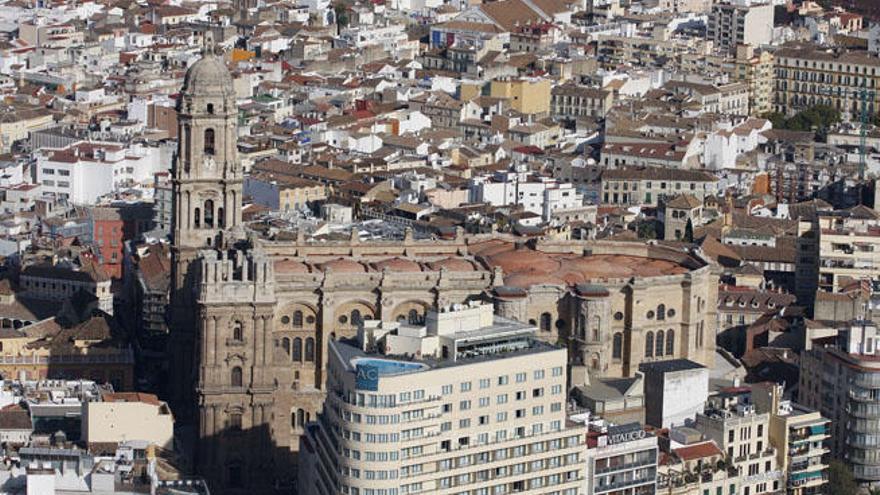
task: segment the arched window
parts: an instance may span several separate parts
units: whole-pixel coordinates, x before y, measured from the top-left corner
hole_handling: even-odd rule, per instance
[[[289,338],[285,337],[282,340],[282,347],[284,351],[285,355],[290,356],[291,348],[291,343]]]
[[[659,357],[663,356],[664,348],[664,334],[663,330],[657,331],[656,337],[655,356]]]
[[[645,357],[653,357],[654,345],[654,336],[653,332],[648,331],[646,335],[645,342]]]
[[[305,412],[304,410],[300,408],[301,409],[297,409],[296,418],[296,427],[301,428],[304,426],[305,422]]]
[[[360,311],[356,309],[351,311],[350,318],[350,322],[352,326],[359,326],[360,323],[362,323],[362,316]]]
[[[665,318],[666,313],[665,306],[664,304],[659,304],[657,308],[657,312],[656,316],[657,320],[664,320]]]
[[[229,430],[234,431],[240,431],[242,428],[242,413],[234,412],[229,414]]]
[[[547,332],[551,332],[552,322],[552,315],[546,312],[541,314],[540,319],[540,327],[541,331]]]
[[[674,345],[674,341],[675,333],[673,329],[668,329],[666,336],[666,355],[670,356],[674,356],[675,350]]]
[[[201,212],[200,208],[196,207],[194,210],[194,228],[201,228]]]
[[[591,357],[591,368],[596,371],[600,370],[600,358],[598,354],[597,353],[593,353]]]
[[[239,342],[243,341],[243,327],[241,321],[235,321],[233,324],[233,340]]]
[[[224,214],[224,208],[220,207],[216,210],[218,210],[217,215],[217,224],[219,228],[223,228],[225,227]]]
[[[237,366],[232,368],[231,373],[231,386],[236,387],[242,387],[243,383],[242,368]]]
[[[210,114],[214,114],[214,107],[213,103],[208,103],[206,109],[207,113]]]
[[[622,347],[623,343],[622,340],[623,338],[621,332],[614,333],[613,340],[612,355],[613,359],[622,359]]]
[[[204,221],[205,227],[209,228],[213,228],[214,224],[214,204],[213,200],[205,200],[204,207]]]
[[[303,312],[299,310],[298,310],[294,312],[293,317],[293,326],[296,327],[302,327],[303,325]]]
[[[204,131],[204,154],[209,155],[214,155],[215,151],[215,131],[211,128],[209,128]]]
[[[298,362],[302,361],[302,339],[298,337],[293,339],[293,351],[292,360]]]
[[[305,342],[305,361],[310,362],[314,361],[315,357],[314,339],[312,337],[308,337]]]
[[[417,310],[415,309],[411,309],[408,313],[408,322],[411,324],[416,324],[420,323],[421,318]]]

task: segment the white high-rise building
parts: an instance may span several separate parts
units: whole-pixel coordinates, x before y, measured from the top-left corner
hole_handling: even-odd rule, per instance
[[[424,326],[368,320],[351,341],[330,341],[329,346],[326,401],[318,422],[308,426],[300,447],[300,491],[305,494],[388,495],[473,493],[489,495],[511,493],[577,495],[585,493],[585,427],[566,425],[566,350],[535,340],[532,326],[494,316],[492,305],[471,304],[428,313]]]
[[[733,0],[715,4],[709,17],[709,23],[707,33],[707,39],[713,41],[718,49],[735,55],[737,45],[750,45],[756,47],[770,44],[773,38],[774,6],[769,2],[754,2],[746,0]]]

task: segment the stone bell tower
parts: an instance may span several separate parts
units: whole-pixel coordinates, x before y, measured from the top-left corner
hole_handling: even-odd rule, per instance
[[[178,102],[179,140],[178,154],[172,168],[173,205],[170,340],[172,397],[179,417],[192,419],[195,412],[195,381],[198,364],[195,349],[197,312],[195,291],[199,277],[197,260],[200,250],[225,247],[229,242],[230,232],[241,232],[241,209],[242,173],[236,151],[236,128],[237,110],[232,78],[221,57],[215,53],[208,33],[207,46],[202,57],[188,69]]]

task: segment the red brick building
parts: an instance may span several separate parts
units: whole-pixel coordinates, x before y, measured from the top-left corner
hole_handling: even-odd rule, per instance
[[[109,276],[114,279],[121,279],[123,274],[124,245],[127,241],[138,238],[143,232],[152,228],[153,213],[150,205],[143,205],[139,204],[107,207],[96,207],[91,209],[91,216],[93,243],[94,250],[102,267]]]

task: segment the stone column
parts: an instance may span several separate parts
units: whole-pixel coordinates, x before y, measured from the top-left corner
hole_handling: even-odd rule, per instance
[[[220,336],[218,330],[218,317],[211,317],[211,333],[213,342],[212,357],[212,365],[216,366],[218,363],[218,357],[220,346],[219,339],[220,341]]]
[[[269,361],[268,357],[270,352],[271,346],[271,319],[267,318],[264,322],[263,334],[262,335],[263,343],[261,349],[261,362],[263,366],[266,366]]]
[[[215,317],[211,316],[205,317],[205,329],[204,329],[206,353],[205,354],[206,358],[205,361],[207,365],[214,366],[215,364],[216,341],[215,328],[216,326]]]

